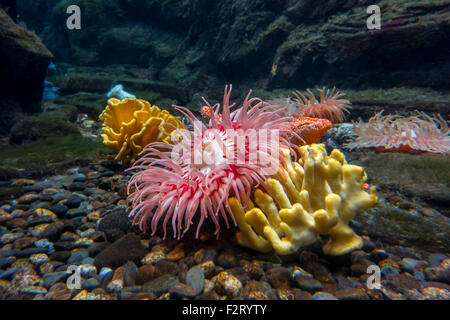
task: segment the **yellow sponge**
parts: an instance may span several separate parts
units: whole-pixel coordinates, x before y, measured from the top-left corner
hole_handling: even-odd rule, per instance
[[[265,182],[264,191],[260,189],[255,190],[252,196],[253,201],[245,212],[236,198],[232,197],[229,201],[230,207],[233,212],[240,230],[237,234],[238,244],[263,252],[268,252],[272,250],[281,255],[293,253],[301,247],[308,245],[316,241],[320,235],[329,235],[329,239],[323,248],[324,253],[332,255],[340,255],[361,247],[362,239],[348,226],[348,222],[353,219],[358,211],[374,206],[377,202],[377,197],[374,187],[369,188],[365,182],[367,177],[362,167],[347,164],[344,156],[339,150],[334,150],[328,156],[323,144],[313,144],[300,147],[300,159],[296,162],[292,162],[289,151],[283,150],[285,162],[276,177],[268,178]]]
[[[156,105],[151,106],[150,103],[144,100],[133,98],[128,98],[121,100],[113,98],[108,100],[108,105],[102,113],[99,118],[103,123],[102,133],[103,143],[107,146],[119,152],[114,160],[127,160],[134,162],[137,155],[148,144],[152,142],[158,142],[171,143],[171,133],[177,128],[184,128],[181,122],[167,111],[159,109]]]

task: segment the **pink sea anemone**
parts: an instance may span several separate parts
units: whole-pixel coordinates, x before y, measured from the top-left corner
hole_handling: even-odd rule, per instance
[[[351,148],[372,147],[378,150],[383,150],[402,151],[417,150],[434,153],[450,153],[450,131],[448,122],[443,119],[441,115],[430,116],[423,112],[416,111],[416,114],[407,117],[403,117],[399,115],[387,115],[383,116],[381,111],[374,116],[366,123],[360,121],[355,124],[353,130],[356,140],[346,145],[346,147]]]
[[[129,202],[132,207],[130,215],[145,233],[150,217],[151,221],[152,235],[156,232],[161,219],[165,238],[167,233],[167,224],[171,222],[174,238],[181,238],[189,229],[197,212],[200,214],[196,232],[196,238],[205,219],[211,219],[215,226],[215,236],[219,234],[221,218],[229,228],[229,217],[236,226],[235,220],[228,205],[228,197],[234,194],[245,207],[249,203],[250,192],[255,186],[262,183],[266,174],[275,174],[282,158],[280,147],[292,149],[285,133],[289,118],[279,116],[286,110],[280,107],[268,104],[257,98],[250,98],[250,90],[241,107],[231,112],[230,99],[231,87],[225,87],[221,116],[219,116],[220,103],[211,107],[207,101],[203,99],[212,112],[207,126],[199,120],[185,107],[175,106],[192,124],[193,130],[176,130],[180,140],[173,146],[160,143],[149,144],[143,151],[140,159],[130,168],[139,170],[131,179],[128,186]],[[169,151],[163,152],[161,147]]]
[[[297,90],[293,92],[295,97],[293,100],[296,104],[298,109],[297,114],[301,117],[307,117],[327,119],[334,123],[342,122],[344,118],[344,112],[349,112],[348,109],[351,108],[351,104],[349,100],[342,99],[340,98],[346,94],[339,92],[336,88],[330,89],[323,88],[317,90],[319,94],[319,100],[317,100],[313,92],[308,88],[304,94]]]

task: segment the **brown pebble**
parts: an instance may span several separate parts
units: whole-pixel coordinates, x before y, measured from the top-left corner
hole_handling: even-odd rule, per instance
[[[13,245],[15,249],[16,248],[21,250],[32,246],[37,239],[36,237],[23,237],[25,238],[20,238],[14,241]]]
[[[139,284],[144,284],[149,281],[161,275],[160,270],[159,272],[158,268],[153,265],[149,264],[145,265],[142,265],[138,270],[136,276],[136,283]]]
[[[181,259],[185,257],[184,247],[184,243],[182,242],[181,242],[175,246],[176,247],[166,255],[166,258],[171,261],[176,261]]]
[[[338,299],[343,300],[369,300],[369,296],[366,293],[364,289],[359,288],[350,288],[348,289],[343,289],[339,290],[334,294]]]
[[[20,218],[15,218],[6,222],[6,226],[11,229],[20,228],[20,229],[24,229],[28,226],[28,222],[23,218],[22,218],[18,217]]]

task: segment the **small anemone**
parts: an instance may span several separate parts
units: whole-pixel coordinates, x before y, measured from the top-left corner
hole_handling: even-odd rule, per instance
[[[350,149],[368,147],[389,150],[416,150],[434,153],[450,153],[450,131],[448,121],[444,120],[440,114],[436,114],[432,116],[416,110],[414,115],[403,117],[397,114],[393,115],[382,115],[383,111],[380,112],[371,117],[367,123],[362,122],[361,120],[354,124],[353,133],[356,137],[355,141],[345,145]]]
[[[302,117],[307,117],[327,119],[335,123],[342,122],[344,118],[344,112],[349,113],[348,109],[351,108],[351,104],[349,100],[340,98],[346,94],[339,92],[334,86],[331,90],[324,88],[315,90],[319,93],[319,100],[317,100],[313,92],[308,88],[305,93],[303,93],[297,90],[293,92],[295,98],[292,100],[296,103],[298,110],[298,115]]]

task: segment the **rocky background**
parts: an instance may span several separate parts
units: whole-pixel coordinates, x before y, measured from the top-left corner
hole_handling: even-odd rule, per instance
[[[192,93],[201,92],[215,86],[222,88],[224,83],[269,89],[282,88],[303,88],[324,85],[335,85],[341,88],[354,88],[408,86],[421,86],[437,88],[448,88],[450,79],[449,37],[450,5],[447,1],[421,1],[399,0],[394,1],[318,0],[268,0],[220,1],[198,0],[187,1],[171,0],[110,0],[74,0],[66,1],[44,0],[23,0],[18,2],[19,19],[37,33],[55,56],[55,61],[85,66],[105,66],[113,64],[131,64],[148,69],[148,78],[180,84]],[[79,5],[82,13],[82,30],[71,30],[66,29],[66,8],[73,3]],[[380,5],[382,30],[368,30],[366,7],[375,4]]]

